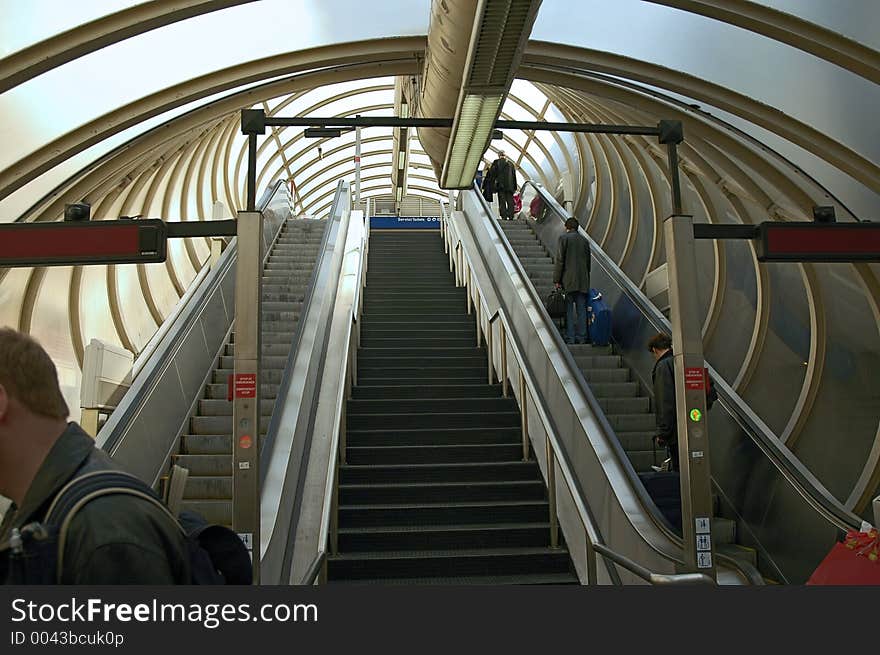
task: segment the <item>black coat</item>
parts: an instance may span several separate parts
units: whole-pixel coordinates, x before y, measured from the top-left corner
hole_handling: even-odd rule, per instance
[[[493,182],[495,192],[501,192],[512,193],[517,191],[517,187],[516,170],[514,165],[510,160],[499,158],[493,162],[490,168],[488,176]]]
[[[676,410],[675,382],[674,373],[674,358],[671,350],[660,357],[655,364],[652,373],[656,422],[656,435],[664,440],[669,444],[677,443]]]
[[[85,505],[72,519],[67,533],[62,570],[62,583],[99,585],[110,584],[150,585],[161,584],[189,584],[190,573],[185,541],[179,527],[161,510],[148,501],[125,494],[112,494],[97,498]],[[94,440],[72,421],[50,451],[27,492],[20,508],[11,507],[0,527],[0,543],[4,542],[13,527],[21,527],[34,521],[41,521],[55,496],[72,477],[94,471],[120,469],[105,452],[95,447]]]
[[[588,293],[590,288],[591,254],[589,241],[576,231],[568,231],[559,237],[555,263],[553,281],[561,285],[565,293],[578,291]]]

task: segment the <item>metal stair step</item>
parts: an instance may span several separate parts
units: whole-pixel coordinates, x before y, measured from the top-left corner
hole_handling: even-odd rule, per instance
[[[362,484],[407,483],[422,484],[438,482],[470,482],[509,481],[541,479],[539,469],[534,461],[493,461],[453,463],[362,465],[346,464],[339,467],[340,484]]]
[[[330,578],[361,579],[373,577],[420,577],[488,575],[514,575],[537,570],[543,573],[570,573],[570,563],[567,548],[552,548],[527,547],[523,548],[501,548],[466,550],[457,549],[449,550],[388,552],[389,551],[344,553],[328,558],[328,574]]]
[[[352,430],[377,429],[441,428],[488,427],[519,427],[520,423],[519,412],[500,412],[428,413],[403,413],[391,415],[371,414],[348,415],[347,420],[347,427]]]
[[[348,417],[370,414],[379,414],[390,416],[401,414],[423,414],[485,412],[517,412],[517,402],[512,398],[505,398],[500,397],[456,398],[387,398],[383,399],[369,398],[356,398],[348,401],[347,409]]]
[[[187,478],[184,494],[184,499],[189,500],[225,499],[232,500],[232,476],[194,476],[192,475]]]
[[[517,480],[515,481],[461,482],[404,483],[366,484],[344,484],[339,486],[339,502],[346,505],[357,504],[378,504],[408,502],[416,503],[447,502],[480,502],[502,500],[545,500],[545,487],[542,480]]]
[[[510,501],[450,502],[419,504],[410,503],[359,505],[339,505],[339,524],[351,527],[381,525],[443,525],[463,523],[502,523],[516,521],[533,522],[546,521],[549,516],[549,503],[545,500],[514,500]]]
[[[408,399],[412,398],[421,399],[427,398],[440,399],[463,398],[475,398],[479,397],[492,398],[501,396],[502,389],[500,384],[490,385],[484,383],[450,385],[423,385],[419,384],[405,385],[379,385],[371,386],[359,385],[353,388],[353,399]]]
[[[521,431],[519,425],[515,427],[474,427],[390,429],[386,425],[376,429],[357,430],[348,425],[347,436],[348,447],[400,446],[415,445],[431,445],[435,446],[452,445],[521,443]]]
[[[505,523],[470,525],[432,525],[340,527],[338,533],[340,551],[369,551],[432,550],[452,548],[465,549],[508,547],[540,547],[549,545],[549,522],[530,523]]]

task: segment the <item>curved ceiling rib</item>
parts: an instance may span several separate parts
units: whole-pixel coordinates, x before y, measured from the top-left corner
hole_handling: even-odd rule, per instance
[[[254,1],[250,0],[223,0],[185,1],[152,0],[100,18],[39,42],[12,54],[0,60],[0,94],[37,76],[80,57],[131,37],[186,19]]]
[[[108,113],[56,139],[0,172],[0,200],[49,169],[113,135],[163,113],[215,94],[273,78],[310,70],[351,67],[355,69],[367,62],[374,67],[381,62],[411,62],[412,66],[400,75],[418,70],[417,65],[423,56],[425,37],[397,37],[313,48],[248,62],[190,80],[185,83],[173,86]],[[374,72],[372,76],[379,76],[384,73]],[[384,74],[399,74],[395,71]]]
[[[580,72],[602,72],[674,92],[718,108],[778,135],[831,164],[880,194],[880,165],[816,129],[776,109],[730,89],[699,78],[643,61],[605,52],[558,44],[534,41],[529,43],[523,65],[553,69],[566,74]]]
[[[846,69],[876,84],[880,84],[880,53],[854,40],[802,18],[747,0],[646,0],[653,3],[675,8],[702,15],[755,33],[781,42]]]

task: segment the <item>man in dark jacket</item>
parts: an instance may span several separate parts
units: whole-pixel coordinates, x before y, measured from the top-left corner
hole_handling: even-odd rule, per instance
[[[97,470],[120,470],[106,454],[96,448],[92,439],[74,422],[67,423],[68,409],[59,387],[55,366],[40,345],[27,335],[3,327],[0,331],[0,493],[12,499],[13,503],[0,526],[0,544],[6,544],[12,530],[42,520],[59,490],[74,477]],[[109,494],[87,503],[71,520],[64,550],[61,582],[65,584],[185,584],[189,582],[189,568],[184,537],[176,523],[159,508],[146,501],[127,494]]]
[[[566,232],[559,239],[554,272],[554,283],[557,288],[562,288],[565,294],[567,307],[565,343],[587,344],[587,309],[590,280],[591,257],[589,241],[578,232],[579,225],[577,219],[571,217],[565,221]]]
[[[508,160],[504,151],[499,151],[499,156],[490,167],[487,179],[491,180],[494,190],[498,195],[500,217],[504,220],[512,220],[514,216],[514,202],[513,195],[517,189],[516,173],[514,164]]]
[[[674,369],[674,362],[671,338],[666,333],[657,333],[648,343],[648,349],[654,356],[656,361],[652,371],[656,422],[656,432],[655,439],[658,446],[666,449],[670,460],[670,470],[679,471],[679,460],[677,444],[676,401]]]

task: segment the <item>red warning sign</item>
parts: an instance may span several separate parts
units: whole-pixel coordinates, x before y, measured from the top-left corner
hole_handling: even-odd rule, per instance
[[[235,375],[234,385],[235,391],[235,398],[256,398],[256,373],[240,373]]]
[[[704,368],[689,367],[685,369],[685,384],[686,390],[705,390]]]
[[[247,449],[251,448],[252,444],[252,438],[248,435],[242,435],[239,439],[239,446],[243,449]]]

